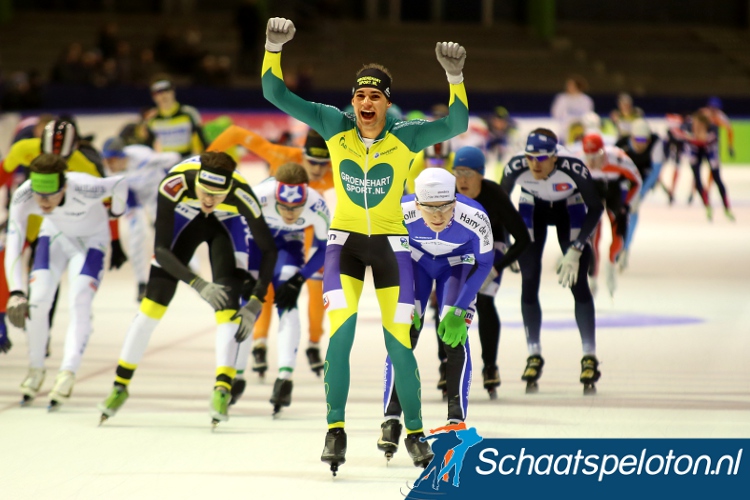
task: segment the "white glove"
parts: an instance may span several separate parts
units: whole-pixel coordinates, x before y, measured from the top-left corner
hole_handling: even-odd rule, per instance
[[[267,25],[265,49],[270,52],[281,52],[283,44],[291,40],[294,36],[296,30],[292,21],[284,18],[274,17],[276,18],[270,18]]]
[[[29,317],[29,308],[27,296],[22,292],[14,292],[10,297],[7,304],[7,315],[8,319],[12,325],[18,328],[23,329],[25,325],[26,318]]]
[[[436,55],[439,62],[446,72],[449,83],[454,84],[460,84],[463,80],[462,71],[466,57],[466,51],[463,46],[453,42],[438,42],[436,46]]]
[[[559,276],[559,283],[564,287],[572,287],[576,284],[579,267],[579,262],[582,252],[571,247],[563,257],[558,265],[557,272]]]
[[[201,297],[213,307],[215,311],[223,310],[226,306],[228,302],[228,297],[225,286],[210,282],[208,282],[197,276],[190,285],[193,288],[199,293]]]
[[[247,303],[235,313],[231,319],[234,320],[238,318],[241,319],[238,330],[235,335],[235,340],[238,342],[242,342],[250,336],[253,330],[254,324],[262,308],[262,303],[256,296],[251,296]]]
[[[481,293],[486,290],[486,289],[493,281],[499,274],[493,265],[488,275],[485,279],[479,291]]]

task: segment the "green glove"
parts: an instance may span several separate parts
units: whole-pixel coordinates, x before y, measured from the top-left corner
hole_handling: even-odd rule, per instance
[[[415,307],[415,309],[413,313],[413,316],[412,323],[417,332],[421,331],[422,325],[421,318]]]
[[[438,333],[445,344],[455,348],[459,343],[465,345],[468,335],[465,319],[466,315],[466,311],[462,309],[453,306],[449,308],[447,314],[440,322],[438,328]]]

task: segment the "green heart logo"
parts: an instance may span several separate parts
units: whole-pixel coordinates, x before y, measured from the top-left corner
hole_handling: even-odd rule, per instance
[[[365,208],[365,194],[367,197],[367,208],[374,208],[382,201],[389,192],[393,181],[393,174],[394,170],[392,166],[386,163],[380,163],[368,169],[366,181],[363,171],[359,165],[352,160],[346,159],[340,163],[340,176],[345,190],[350,200],[360,207]]]

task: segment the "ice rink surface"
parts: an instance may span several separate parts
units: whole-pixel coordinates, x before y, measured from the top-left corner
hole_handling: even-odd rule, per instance
[[[230,420],[211,432],[208,404],[214,379],[214,315],[198,295],[183,284],[156,332],[130,386],[131,397],[118,414],[99,428],[96,405],[109,394],[119,353],[127,328],[137,309],[135,284],[129,267],[106,274],[94,304],[94,328],[71,400],[56,413],[47,413],[47,397],[59,365],[68,317],[66,286],[62,290],[42,392],[30,408],[20,408],[18,387],[27,371],[26,348],[22,332],[12,331],[13,351],[0,357],[0,499],[179,499],[231,498],[329,500],[401,498],[418,474],[402,446],[388,467],[376,446],[382,415],[382,376],[385,351],[377,306],[369,277],[360,305],[359,326],[352,354],[352,382],[347,410],[348,458],[335,479],[319,459],[326,430],[323,383],[307,367],[305,332],[301,343],[292,404],[274,421],[269,402],[276,364],[273,325],[269,349],[270,370],[264,383],[252,375],[243,399],[230,410]],[[502,383],[497,400],[490,401],[481,384],[480,348],[475,327],[471,333],[475,371],[467,423],[489,438],[750,437],[750,168],[723,168],[737,221],[726,220],[713,187],[714,222],[709,223],[699,202],[686,205],[690,175],[684,168],[675,206],[668,206],[664,193],[654,191],[643,205],[628,269],[620,277],[614,299],[609,298],[602,273],[597,299],[598,351],[602,374],[596,397],[584,397],[579,381],[581,348],[573,317],[572,295],[558,285],[553,265],[560,254],[554,234],[548,236],[540,298],[544,312],[543,353],[546,361],[538,395],[526,395],[520,378],[527,355],[520,311],[520,276],[507,271],[496,300],[503,324],[499,360]],[[416,353],[423,380],[422,398],[425,429],[445,424],[446,406],[435,386],[439,374],[433,325],[428,322]],[[306,312],[306,290],[300,299]]]

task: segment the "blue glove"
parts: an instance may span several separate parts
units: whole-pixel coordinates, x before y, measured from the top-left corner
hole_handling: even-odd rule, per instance
[[[12,343],[9,338],[7,330],[7,326],[5,322],[5,313],[0,313],[0,353],[7,353],[11,349]]]

